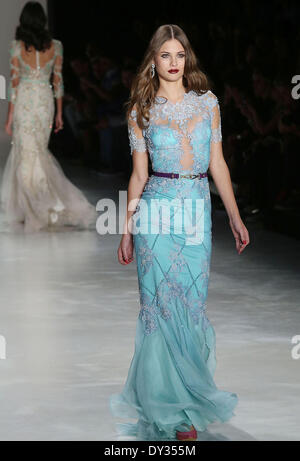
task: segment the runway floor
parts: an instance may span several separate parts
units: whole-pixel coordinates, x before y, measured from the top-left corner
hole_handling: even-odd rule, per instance
[[[122,390],[133,353],[136,322],[139,309],[137,276],[135,262],[124,267],[117,262],[117,250],[121,235],[100,236],[94,231],[41,232],[36,234],[9,233],[1,223],[0,254],[0,334],[6,338],[6,360],[0,360],[0,440],[126,440],[118,437],[115,430],[115,421],[108,410],[108,395]],[[213,218],[213,244],[207,315],[215,328],[217,343],[217,366],[215,381],[219,388],[237,393],[239,398],[234,417],[227,423],[214,423],[203,434],[199,434],[199,440],[299,440],[300,414],[299,384],[300,372],[300,360],[292,359],[292,336],[300,335],[299,276],[299,241],[249,225],[251,243],[241,256],[237,254],[233,237],[224,211],[215,211]],[[79,175],[73,167],[71,180],[83,189],[94,204],[102,197],[117,198],[117,189],[126,190],[126,180],[86,173]]]

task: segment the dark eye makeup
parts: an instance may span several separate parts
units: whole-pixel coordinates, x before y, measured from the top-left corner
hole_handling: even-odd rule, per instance
[[[169,56],[169,54],[165,53],[164,53],[160,56],[164,58]],[[185,55],[184,53],[179,53],[178,56],[182,58],[186,56]]]

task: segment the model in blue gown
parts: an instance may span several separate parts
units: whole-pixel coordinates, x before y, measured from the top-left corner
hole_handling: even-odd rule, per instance
[[[140,303],[141,308],[137,321],[135,349],[125,385],[121,393],[110,395],[111,410],[115,416],[137,418],[138,422],[118,425],[119,433],[150,440],[176,439],[176,430],[184,430],[193,424],[197,431],[204,431],[209,424],[216,421],[225,422],[234,415],[233,410],[238,401],[237,394],[217,389],[213,378],[216,366],[215,332],[206,315],[206,303],[210,271],[211,249],[211,202],[208,178],[165,178],[151,175],[148,179],[133,217],[133,239],[137,266]],[[176,103],[157,96],[150,110],[150,120],[144,130],[139,130],[136,119],[136,112],[133,108],[128,124],[131,153],[136,151],[141,155],[150,155],[153,171],[186,174],[195,174],[206,172],[209,165],[211,143],[222,143],[220,107],[216,96],[210,90],[200,95],[192,90],[186,92],[182,100]],[[200,222],[194,234],[177,224],[180,216],[192,216],[193,224]],[[184,199],[192,199],[192,208],[184,207]],[[168,213],[164,213],[171,202],[173,206],[169,206],[171,221],[167,221]]]

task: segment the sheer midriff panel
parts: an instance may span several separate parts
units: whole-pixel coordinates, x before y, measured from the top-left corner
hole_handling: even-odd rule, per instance
[[[203,122],[203,115],[199,112],[194,115],[186,124],[187,125],[182,125],[173,119],[171,122],[168,120],[160,118],[154,123],[161,126],[167,126],[176,132],[180,141],[180,145],[182,152],[180,159],[180,163],[183,169],[192,171],[194,166],[195,155],[191,143],[191,136],[197,124]]]

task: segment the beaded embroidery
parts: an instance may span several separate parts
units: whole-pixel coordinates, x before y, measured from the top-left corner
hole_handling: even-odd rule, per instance
[[[170,178],[150,176],[145,185],[141,198],[149,202],[153,198],[162,198],[183,200],[191,197],[204,199],[205,236],[200,250],[199,267],[189,267],[189,260],[185,258],[186,235],[178,241],[174,238],[170,249],[162,262],[159,258],[163,235],[159,233],[151,238],[147,238],[141,233],[134,235],[134,244],[137,256],[139,276],[139,287],[141,306],[139,317],[143,323],[145,335],[155,333],[159,326],[159,319],[171,320],[173,309],[169,306],[179,306],[187,311],[195,325],[200,322],[204,330],[210,325],[205,313],[206,308],[205,304],[209,273],[211,226],[211,204],[208,178],[193,180],[185,178]],[[173,104],[160,97],[156,97],[156,102],[150,110],[149,124],[142,130],[137,126],[136,109],[131,111],[128,126],[128,130],[131,152],[148,153],[155,171],[189,173],[195,174],[207,171],[209,164],[211,143],[222,141],[220,109],[217,97],[210,91],[198,96],[193,90],[184,95],[183,100]],[[145,209],[137,205],[135,220],[139,218],[146,223],[148,219],[144,213]],[[155,282],[151,285],[148,281],[148,277],[155,277]],[[158,217],[151,217],[151,222],[157,219],[161,220],[161,213]],[[156,242],[160,242],[160,246],[156,250]],[[166,242],[171,238],[168,234]]]
[[[195,174],[200,171],[206,171],[209,163],[209,150],[211,142],[218,142],[222,140],[220,111],[218,99],[210,90],[200,96],[193,90],[185,94],[183,100],[173,104],[160,97],[156,97],[156,103],[150,108],[150,120],[147,127],[142,130],[137,125],[136,109],[132,109],[128,123],[128,133],[132,155],[134,151],[141,153],[148,151],[151,159],[153,168],[157,171],[184,172]],[[180,163],[184,156],[186,156],[186,162]]]

